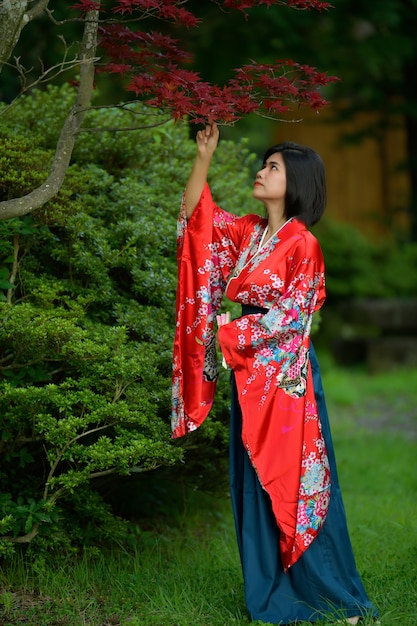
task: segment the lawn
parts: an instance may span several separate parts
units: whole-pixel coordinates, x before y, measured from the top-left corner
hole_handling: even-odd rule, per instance
[[[172,521],[155,532],[136,530],[134,548],[121,547],[108,553],[88,552],[77,559],[65,556],[53,562],[40,558],[29,563],[21,558],[3,566],[0,575],[0,626],[208,626],[242,626],[250,623],[246,614],[240,568],[231,513],[228,500],[196,492],[186,492],[177,509],[172,511]],[[359,570],[369,595],[378,608],[382,626],[415,626],[417,622],[417,480],[415,469],[417,450],[417,370],[382,374],[371,377],[362,371],[343,370],[325,367],[323,375],[341,482],[352,540]]]

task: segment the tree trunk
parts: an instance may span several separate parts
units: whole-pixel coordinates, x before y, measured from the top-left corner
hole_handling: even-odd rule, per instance
[[[91,99],[94,81],[94,64],[96,60],[97,37],[99,18],[99,10],[87,12],[85,18],[83,38],[80,49],[80,80],[76,100],[64,124],[58,141],[49,176],[43,184],[25,196],[0,202],[0,220],[7,219],[24,215],[42,206],[56,195],[61,188],[71,157],[77,134]]]
[[[49,0],[39,0],[35,3],[31,2],[31,9],[27,11],[29,0],[4,0],[0,2],[0,73],[4,64],[8,62],[19,39],[23,28],[32,20],[43,12],[49,4]]]

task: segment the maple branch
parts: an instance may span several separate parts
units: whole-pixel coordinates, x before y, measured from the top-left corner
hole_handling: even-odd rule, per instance
[[[59,138],[49,175],[43,184],[25,196],[0,202],[0,219],[22,216],[42,206],[57,194],[61,187],[70,161],[77,133],[81,125],[92,95],[94,80],[94,63],[96,59],[97,37],[99,18],[99,11],[95,9],[88,12],[85,20],[83,37],[80,47],[80,59],[79,63],[80,75],[79,84],[75,102],[65,121]]]
[[[139,111],[130,108],[131,105],[137,105],[137,100],[130,100],[119,104],[97,105],[90,106],[88,110],[94,110],[109,109],[118,108],[124,110],[129,113],[133,115],[148,116],[157,117],[166,114],[158,110],[146,111],[141,110]]]
[[[91,133],[114,132],[121,132],[143,130],[147,130],[159,127],[167,123],[171,120],[171,116],[165,120],[151,125],[136,126],[116,127],[105,127],[101,128],[95,127],[84,127],[79,129],[78,133],[82,133],[86,132]]]
[[[52,23],[56,26],[62,26],[68,23],[84,22],[84,18],[82,17],[67,18],[64,20],[56,20],[53,14],[55,12],[54,11],[48,8],[45,11],[45,12]]]
[[[98,132],[120,132],[140,130],[146,130],[159,127],[171,121],[171,116],[167,116],[166,113],[155,110],[147,112],[143,110],[137,111],[130,108],[131,105],[137,105],[137,101],[133,100],[115,105],[116,104],[91,106],[88,110],[119,109],[134,116],[146,117],[146,116],[154,118],[164,116],[165,119],[144,125],[117,127],[107,127],[103,128],[95,127],[94,128],[88,127],[83,127],[79,129],[78,133],[89,132],[89,133]]]

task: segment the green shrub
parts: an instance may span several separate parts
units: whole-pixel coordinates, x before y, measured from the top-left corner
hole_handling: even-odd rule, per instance
[[[162,126],[128,133],[81,134],[61,193],[32,216],[0,222],[0,378],[1,434],[0,514],[3,551],[7,555],[10,542],[31,540],[42,549],[94,544],[120,537],[124,525],[110,510],[105,501],[105,481],[112,476],[136,476],[161,467],[170,467],[183,480],[217,489],[225,485],[228,406],[228,379],[223,375],[214,412],[196,437],[174,442],[170,437],[170,407],[171,361],[176,283],[176,222],[181,196],[195,151],[195,142],[189,139],[187,127],[170,122]],[[35,93],[21,101],[0,124],[0,135],[7,137],[0,162],[1,195],[5,198],[24,193],[41,181],[49,166],[65,103],[71,98],[67,87]],[[248,211],[247,178],[252,157],[245,146],[223,141],[212,173],[213,185],[219,188],[219,200],[240,211]],[[89,113],[86,126],[113,127],[131,125],[130,113],[104,110]],[[143,128],[150,124],[150,112],[137,106],[135,120]],[[94,480],[100,483],[100,491],[94,490]],[[140,507],[141,493],[134,492]],[[140,481],[142,491],[147,480]]]
[[[401,243],[394,240],[379,242],[371,241],[352,226],[324,217],[322,221],[313,229],[320,242],[324,255],[326,266],[327,299],[329,303],[339,303],[348,299],[358,299],[364,297],[389,298],[394,297],[415,297],[417,280],[417,243]]]

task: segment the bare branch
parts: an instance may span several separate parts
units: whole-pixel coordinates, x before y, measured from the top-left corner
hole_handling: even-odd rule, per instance
[[[172,118],[153,124],[149,125],[125,127],[116,127],[94,128],[86,127],[82,128],[78,131],[79,133],[88,132],[92,133],[111,132],[122,132],[131,131],[152,129],[157,127],[162,126],[168,122]]]
[[[5,115],[15,104],[18,99],[25,93],[42,84],[51,82],[62,74],[75,68],[79,65],[80,61],[77,56],[70,60],[66,58],[70,48],[65,49],[64,57],[60,62],[49,68],[45,69],[41,60],[39,60],[41,67],[41,71],[38,77],[31,82],[27,82],[27,77],[34,68],[25,68],[20,62],[20,57],[15,57],[15,64],[6,63],[5,66],[14,68],[17,72],[20,78],[21,88],[19,92],[6,108],[5,106],[0,112],[0,116]],[[94,62],[98,60],[97,57]]]

